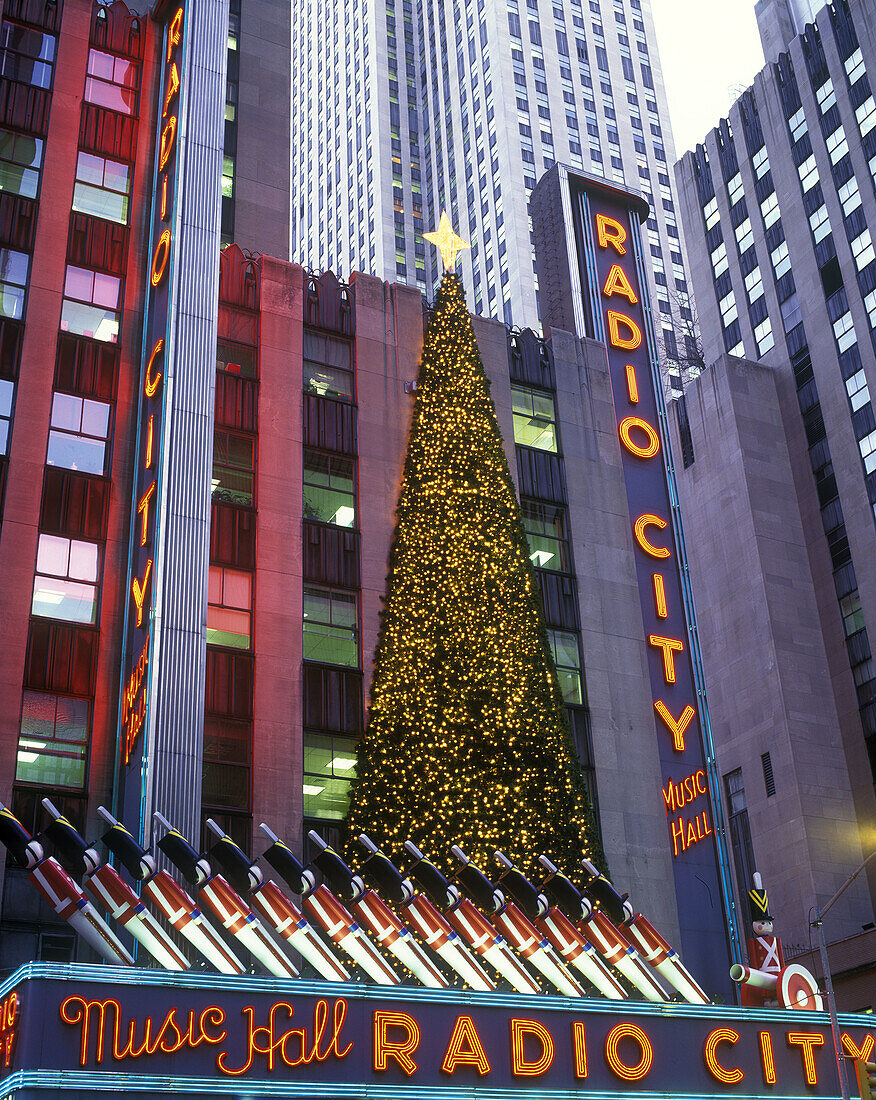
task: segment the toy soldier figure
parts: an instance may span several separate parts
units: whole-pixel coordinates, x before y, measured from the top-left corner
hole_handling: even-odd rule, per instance
[[[768,896],[763,886],[760,873],[755,872],[753,876],[754,889],[749,890],[750,914],[754,936],[748,939],[749,960],[751,968],[778,977],[785,966],[781,942],[773,933],[773,919],[769,911]],[[761,1007],[767,999],[775,998],[774,990],[753,987],[746,984],[741,989],[743,1006]]]

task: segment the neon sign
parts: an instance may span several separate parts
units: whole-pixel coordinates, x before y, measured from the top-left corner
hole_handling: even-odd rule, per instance
[[[183,41],[185,7],[176,5],[166,24],[163,54],[164,65],[159,117],[156,129],[156,150],[150,257],[139,402],[139,422],[136,465],[132,505],[124,652],[119,713],[118,760],[122,801],[127,821],[140,821],[139,803],[142,797],[145,740],[149,719],[151,673],[156,647],[153,619],[159,552],[163,445],[168,390],[165,363],[170,315],[169,276],[175,250],[174,215],[178,205],[177,139],[178,131],[177,105],[185,68]]]
[[[17,1033],[17,1026],[20,1010],[19,1000],[17,991],[13,990],[0,1003],[0,1070],[6,1072],[12,1067]]]

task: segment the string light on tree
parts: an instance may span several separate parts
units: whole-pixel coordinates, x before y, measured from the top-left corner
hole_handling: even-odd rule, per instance
[[[442,861],[454,841],[486,867],[498,848],[524,868],[544,851],[560,866],[574,867],[583,855],[603,864],[592,813],[566,722],[563,703],[542,620],[541,603],[498,424],[459,278],[453,272],[457,251],[465,246],[443,213],[437,232],[424,236],[439,247],[446,268],[426,331],[374,672],[368,730],[359,747],[358,771],[346,824],[349,840],[364,831],[389,854],[399,854],[408,837]]]

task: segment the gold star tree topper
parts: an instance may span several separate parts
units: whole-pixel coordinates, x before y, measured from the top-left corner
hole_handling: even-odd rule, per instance
[[[438,249],[442,258],[445,271],[452,271],[455,267],[457,255],[460,250],[470,248],[469,244],[456,234],[452,227],[446,211],[443,211],[436,231],[423,234],[424,239],[434,244]]]

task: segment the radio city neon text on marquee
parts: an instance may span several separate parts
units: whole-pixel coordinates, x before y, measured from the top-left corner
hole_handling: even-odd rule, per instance
[[[138,631],[149,619],[152,591],[157,484],[157,471],[160,466],[160,448],[163,399],[165,340],[163,336],[155,340],[150,349],[143,374],[141,402],[141,434],[138,482],[140,494],[137,500],[135,527],[135,547],[146,548],[146,554],[140,556],[141,571],[132,570],[129,615]],[[181,49],[184,9],[179,7],[168,22],[166,40],[164,92],[161,108],[155,188],[158,237],[153,249],[149,272],[152,293],[161,287],[167,278],[173,241],[170,221],[175,198],[173,171],[176,159],[179,93],[181,84]],[[147,635],[133,656],[131,670],[123,687],[121,706],[122,762],[127,765],[146,718],[150,638],[147,627]],[[133,559],[137,562],[136,548]]]
[[[20,1010],[19,998],[17,992],[13,990],[0,1003],[0,1069],[7,1070],[11,1067],[17,1032],[17,1027]]]
[[[636,311],[638,318],[630,316],[630,308],[640,305],[628,265],[633,259],[627,244],[627,229],[616,219],[597,212],[595,218],[597,247],[615,253],[601,292],[607,303],[604,318],[610,347],[622,352],[638,350],[643,342],[641,307]],[[663,791],[674,857],[713,834],[705,772],[700,769],[677,781],[670,779]],[[658,623],[670,616],[665,569],[675,568],[669,519],[647,511],[635,517],[633,534],[637,552],[646,556],[652,563],[651,585],[654,614]],[[635,412],[640,400],[640,381],[634,364],[626,363],[624,368],[627,414],[623,416],[618,402],[618,431],[621,444],[630,455],[643,462],[660,462],[660,439],[657,427]],[[686,733],[697,713],[692,703],[687,703],[676,716],[662,698],[653,702],[662,729],[668,733],[675,753],[684,754]],[[658,628],[647,636],[648,645],[659,654],[664,683],[668,686],[676,684],[676,658],[685,652],[684,638],[669,637]],[[705,801],[707,808],[692,807],[701,799]],[[666,563],[658,569],[656,562]]]
[[[211,1058],[221,1074],[240,1077],[252,1070],[271,1072],[334,1061],[364,1062],[359,1038],[345,1033],[349,1005],[345,999],[318,1000],[306,1017],[300,1019],[292,1002],[278,1001],[259,1013],[252,1005],[241,1008],[245,1026],[235,1049],[231,1048],[225,1010],[217,1005],[186,1011],[172,1006],[163,1017],[129,1018],[116,998],[90,999],[78,994],[67,997],[59,1006],[60,1020],[78,1031],[80,1066],[101,1066],[156,1055],[172,1056],[183,1049],[214,1048]],[[370,1067],[376,1072],[400,1070],[409,1078],[438,1069],[450,1078],[459,1073],[460,1083],[487,1076],[502,1063],[517,1078],[540,1078],[560,1059],[578,1080],[587,1080],[595,1058],[601,1060],[616,1080],[627,1082],[647,1081],[655,1065],[655,1047],[645,1027],[628,1021],[616,1023],[592,1050],[585,1022],[573,1019],[549,1028],[536,1019],[509,1018],[506,1039],[498,1050],[495,1037],[484,1039],[472,1015],[460,1014],[449,1027],[440,1065],[426,1066],[419,1051],[422,1035],[419,1021],[408,1012],[375,1010],[370,1013]],[[752,1033],[744,1041],[755,1046],[763,1085],[817,1085],[820,1066],[830,1067],[820,1052],[826,1042],[823,1033],[799,1029],[775,1028]],[[736,1085],[746,1077],[733,1055],[742,1037],[731,1027],[712,1027],[704,1020],[701,1055],[709,1076],[723,1086]],[[776,1044],[799,1053],[799,1081],[779,1082],[776,1063]],[[871,1033],[857,1041],[843,1032],[843,1048],[854,1057],[872,1054],[875,1039]]]

